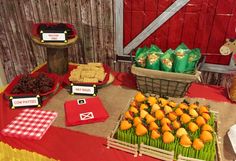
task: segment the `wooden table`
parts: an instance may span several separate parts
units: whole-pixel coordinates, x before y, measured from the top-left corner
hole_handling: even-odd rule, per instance
[[[61,75],[66,73],[68,70],[68,47],[76,43],[78,37],[77,35],[73,38],[67,40],[69,41],[65,43],[57,42],[45,42],[43,43],[41,42],[39,37],[32,36],[32,40],[38,45],[45,47],[46,47],[47,51],[47,60],[48,70],[50,73],[54,73],[59,74]]]

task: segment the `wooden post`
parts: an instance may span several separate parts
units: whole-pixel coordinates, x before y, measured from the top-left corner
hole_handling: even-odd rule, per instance
[[[77,34],[74,38],[68,39],[68,42],[64,43],[58,42],[45,42],[43,43],[41,42],[39,37],[32,36],[31,39],[32,37],[33,42],[41,46],[46,47],[47,53],[47,62],[48,72],[52,73],[61,74],[59,75],[65,74],[68,70],[68,49],[71,45],[75,44],[78,38]]]
[[[47,59],[48,71],[51,73],[61,74],[65,74],[68,70],[68,48],[47,48]]]

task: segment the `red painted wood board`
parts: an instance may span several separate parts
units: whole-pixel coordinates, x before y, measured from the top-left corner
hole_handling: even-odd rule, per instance
[[[202,53],[207,56],[206,62],[210,63],[227,65],[230,61],[230,56],[220,56],[219,49],[224,42],[226,38],[236,38],[236,33],[235,29],[236,23],[236,1],[232,0],[190,0],[190,2],[171,18],[152,34],[143,42],[138,47],[149,46],[154,43],[164,51],[170,48],[174,49],[183,41],[190,48],[200,48]],[[163,1],[159,0],[124,0],[124,44],[127,45],[134,38],[157,17],[171,5],[175,0],[167,0]]]

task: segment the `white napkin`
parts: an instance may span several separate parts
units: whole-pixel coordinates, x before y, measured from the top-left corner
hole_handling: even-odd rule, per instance
[[[229,131],[228,130],[228,135],[231,143],[234,151],[236,155],[236,124],[232,126],[231,127]]]

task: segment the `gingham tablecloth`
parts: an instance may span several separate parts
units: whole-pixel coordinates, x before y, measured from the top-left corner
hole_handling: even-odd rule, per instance
[[[58,113],[49,111],[34,109],[24,109],[19,115],[13,119],[11,123],[7,125],[8,126],[1,131],[1,132],[3,135],[12,137],[29,139],[40,140],[57,116],[57,114]]]

